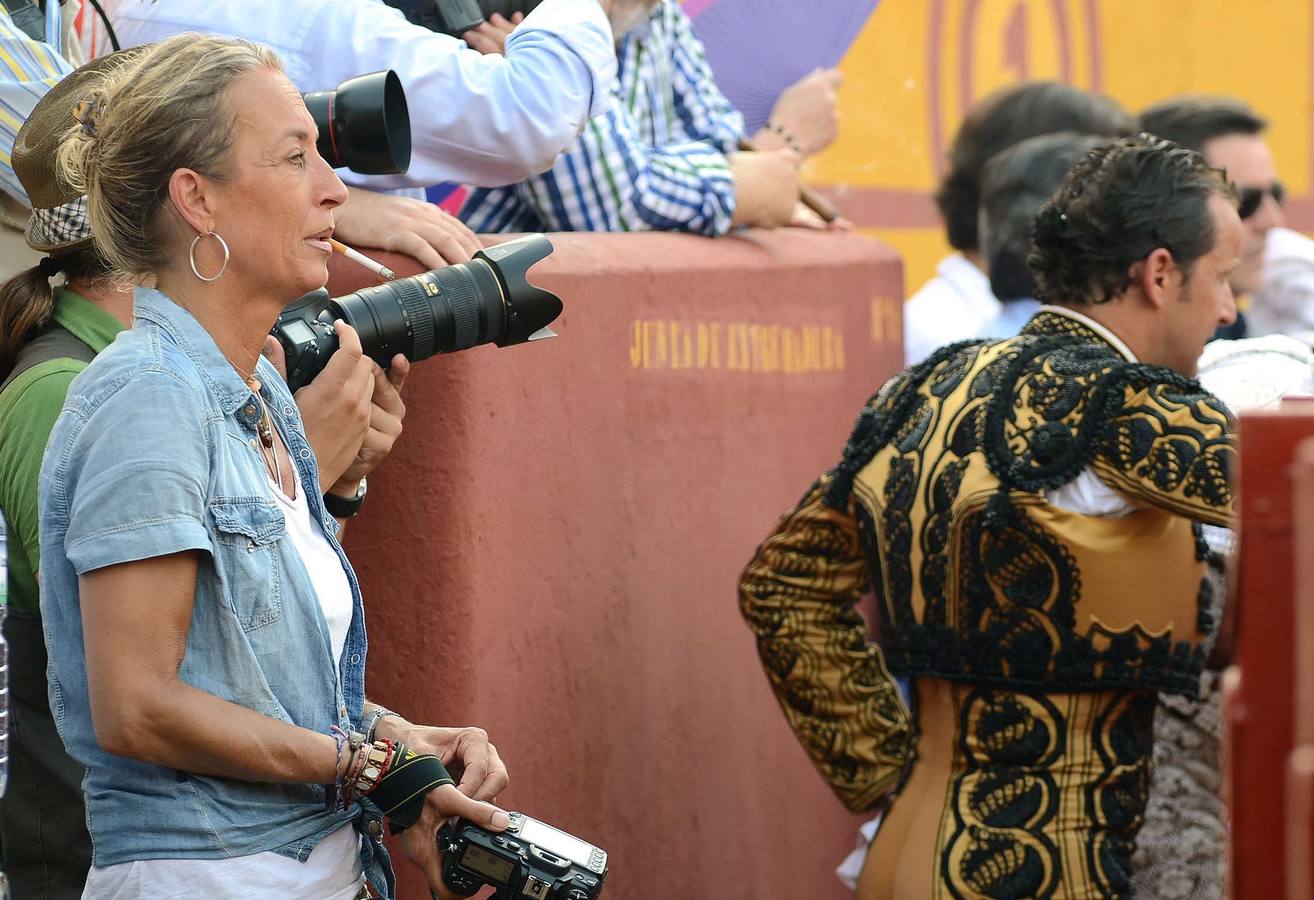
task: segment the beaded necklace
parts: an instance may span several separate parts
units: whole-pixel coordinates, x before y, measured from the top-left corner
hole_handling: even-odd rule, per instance
[[[251,375],[244,377],[244,382],[252,391],[262,412],[256,424],[260,455],[271,480],[277,485],[279,491],[286,496],[279,462],[275,445],[272,418],[261,393],[262,386],[260,380],[256,378],[253,370]],[[243,375],[240,369],[233,365],[239,376]]]

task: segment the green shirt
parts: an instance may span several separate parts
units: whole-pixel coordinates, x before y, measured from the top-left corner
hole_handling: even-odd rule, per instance
[[[40,608],[36,574],[39,564],[38,476],[48,439],[61,410],[71,382],[88,365],[80,360],[66,358],[43,361],[22,373],[0,393],[0,509],[4,516],[8,569],[8,605],[17,610],[35,612]],[[55,288],[54,320],[99,354],[125,326],[112,315],[69,289]]]

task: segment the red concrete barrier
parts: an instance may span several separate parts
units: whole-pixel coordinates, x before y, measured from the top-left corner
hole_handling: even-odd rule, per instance
[[[818,900],[851,896],[832,873],[852,845],[859,819],[847,814],[815,773],[780,715],[737,609],[736,578],[758,542],[822,470],[834,463],[861,404],[901,363],[901,265],[893,251],[860,237],[789,230],[713,241],[678,235],[555,235],[556,252],[532,276],[566,301],[557,340],[507,349],[481,348],[418,364],[406,389],[406,436],[371,482],[369,500],[346,545],[361,574],[369,616],[371,695],[420,721],[485,726],[509,765],[513,784],[501,801],[598,843],[611,853],[610,900],[785,897]],[[369,281],[365,271],[334,263],[334,291]],[[428,897],[412,871],[402,865],[403,896]]]
[[[1309,792],[1311,770],[1303,753],[1291,759],[1295,744],[1297,709],[1295,699],[1297,614],[1294,599],[1297,549],[1308,555],[1308,545],[1296,543],[1293,526],[1293,463],[1298,445],[1314,434],[1314,414],[1308,404],[1290,404],[1277,411],[1242,414],[1240,422],[1240,494],[1236,662],[1225,692],[1227,732],[1227,773],[1230,826],[1231,896],[1236,900],[1267,900],[1310,895],[1288,893],[1292,854],[1302,854],[1310,838],[1295,824],[1307,817],[1307,798],[1296,801],[1294,791]]]

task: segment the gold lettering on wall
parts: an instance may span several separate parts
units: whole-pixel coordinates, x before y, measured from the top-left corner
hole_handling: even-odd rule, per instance
[[[876,296],[870,301],[871,337],[874,343],[902,342],[902,328],[901,303],[886,297]]]
[[[793,325],[736,321],[685,321],[658,319],[638,319],[631,323],[630,367],[645,370],[718,371],[797,375],[845,371],[846,362],[843,331],[837,326],[822,324]]]

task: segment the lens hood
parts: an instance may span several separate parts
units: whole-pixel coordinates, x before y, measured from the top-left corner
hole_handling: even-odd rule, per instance
[[[349,168],[356,173],[370,175],[402,174],[408,170],[411,154],[411,132],[408,108],[403,88],[396,73],[390,70],[355,77],[344,82],[334,91],[303,93],[303,98],[319,130],[318,151],[333,168]]]
[[[552,336],[551,331],[540,335],[563,311],[562,301],[555,294],[530,284],[527,279],[528,269],[554,251],[551,242],[544,234],[533,234],[477,251],[473,259],[485,261],[495,274],[502,289],[506,312],[506,324],[501,336],[496,342],[497,346],[504,347]]]

